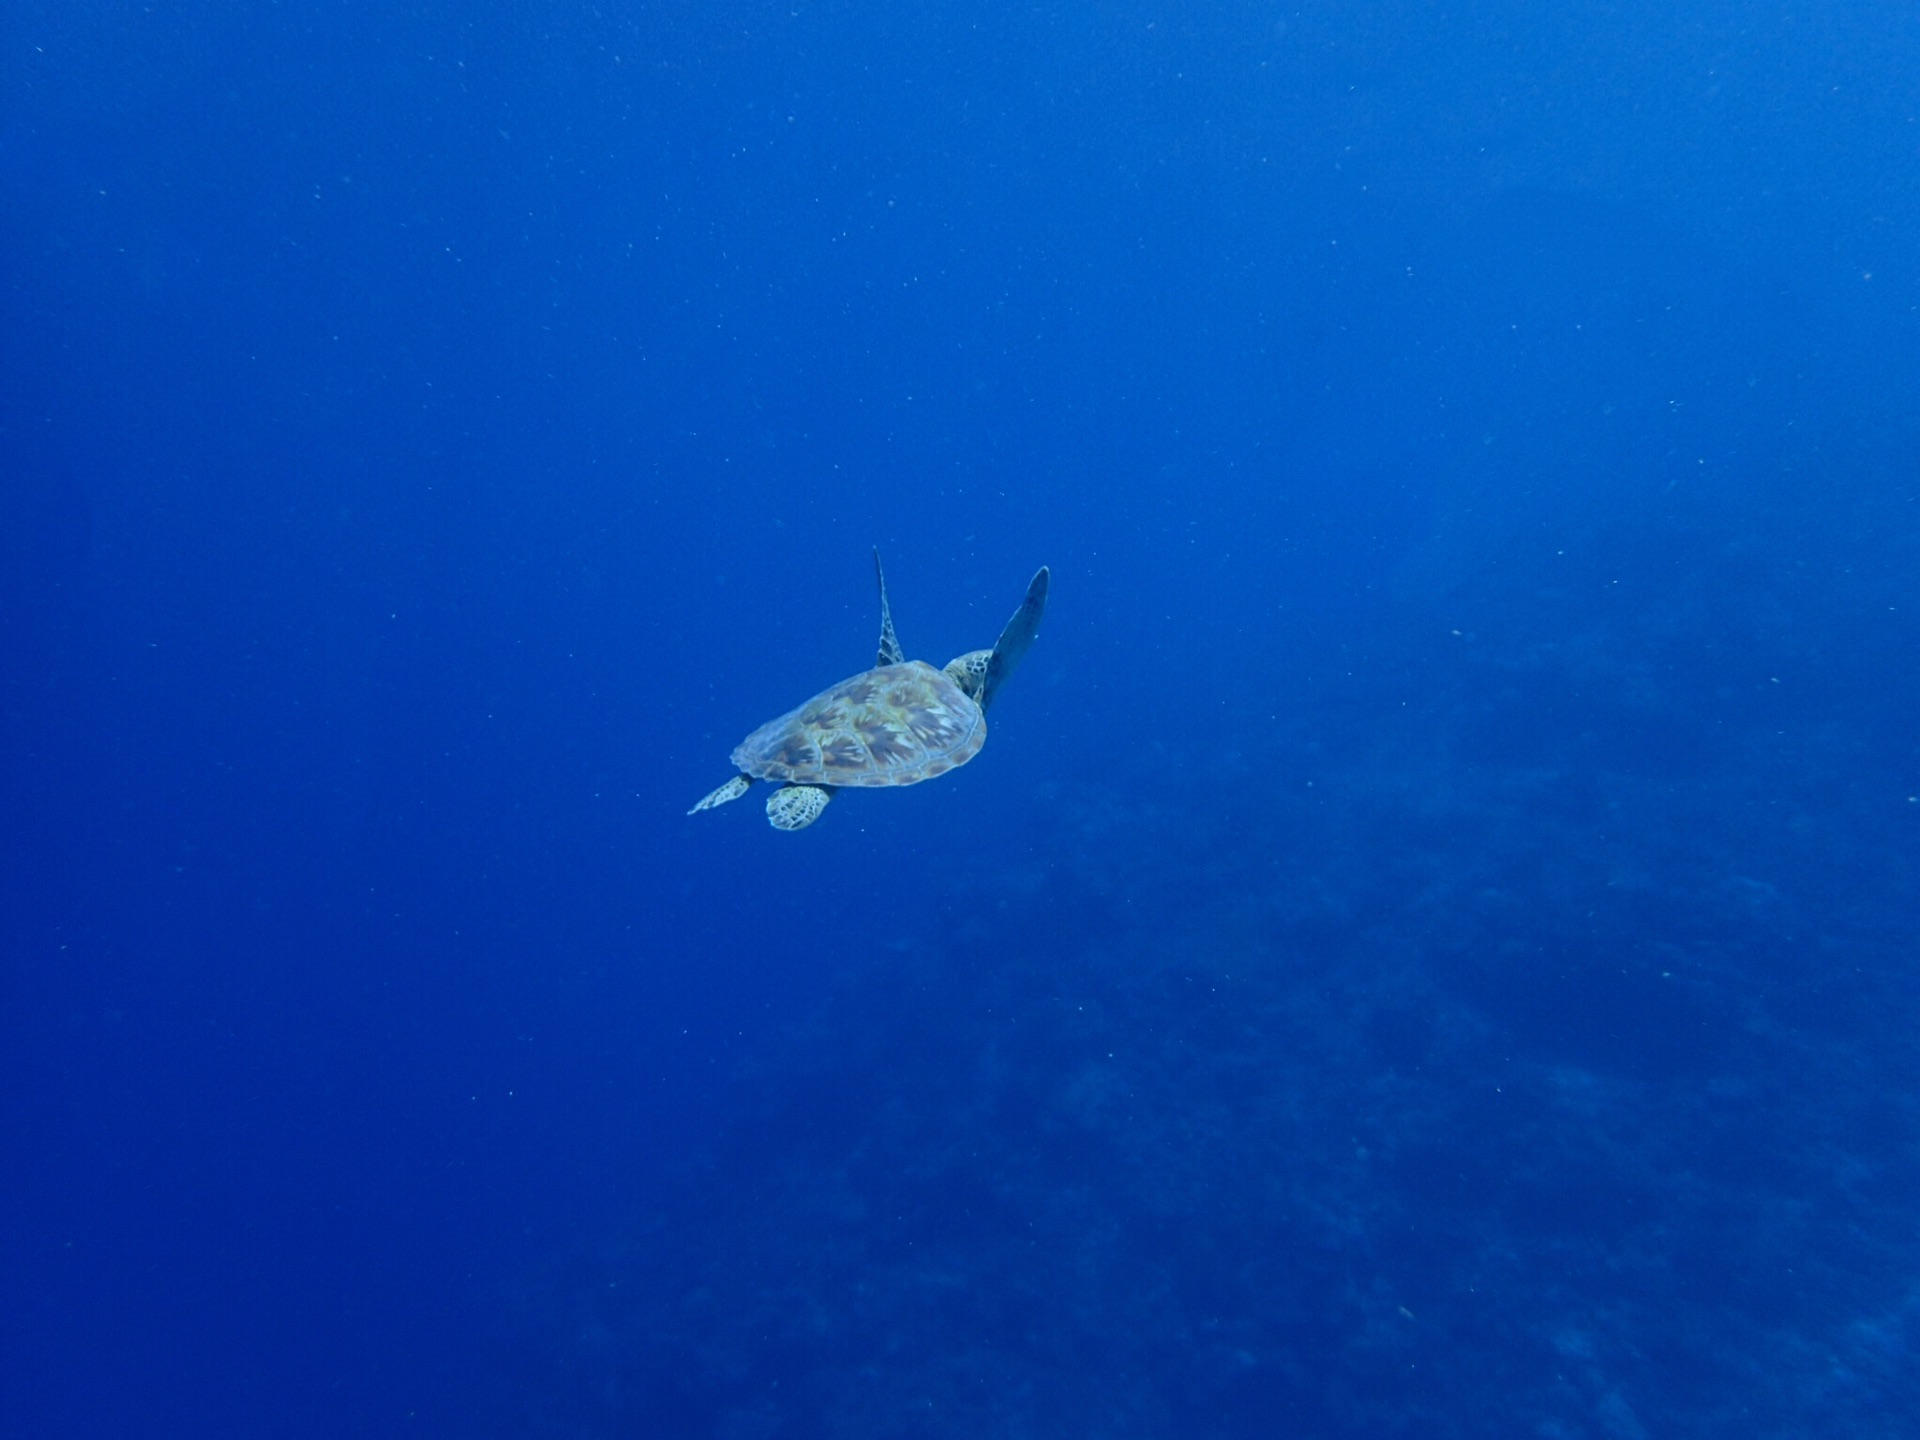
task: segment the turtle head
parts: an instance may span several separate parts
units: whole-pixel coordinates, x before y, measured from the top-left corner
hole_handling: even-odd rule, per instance
[[[944,673],[971,699],[978,703],[983,693],[989,662],[993,654],[992,650],[982,649],[969,652],[952,660],[944,668]]]

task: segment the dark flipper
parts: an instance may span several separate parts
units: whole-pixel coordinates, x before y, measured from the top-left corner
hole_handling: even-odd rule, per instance
[[[879,589],[882,627],[878,650],[877,664],[881,666],[896,665],[904,662],[905,657],[897,638],[891,617],[884,574],[877,546],[873,551]]]
[[[998,689],[1013,672],[1037,635],[1047,598],[1049,583],[1049,569],[1043,566],[1032,579],[1023,602],[1003,630],[989,659],[979,701],[983,712],[989,707]]]

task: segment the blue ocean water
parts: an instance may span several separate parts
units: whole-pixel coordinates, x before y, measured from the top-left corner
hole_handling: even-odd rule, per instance
[[[1423,1437],[1906,1436],[1920,1410],[1920,974],[1918,970],[1920,16],[1893,0],[1104,5],[111,3],[17,3],[0,60],[0,1432],[25,1437]],[[758,799],[688,818],[747,731],[874,659],[878,545],[906,653],[938,663],[993,640],[1039,564],[1053,573],[1047,620],[966,770],[908,790],[845,793],[803,833],[769,829]]]

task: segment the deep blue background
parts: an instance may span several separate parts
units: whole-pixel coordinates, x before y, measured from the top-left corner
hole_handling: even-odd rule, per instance
[[[904,6],[720,2],[676,5],[18,5],[0,28],[0,817],[4,1022],[0,1412],[17,1435],[939,1434],[927,1415],[766,1398],[866,1364],[859,1332],[738,1363],[758,1320],[613,1318],[590,1346],[579,1318],[633,1264],[665,1295],[731,1293],[827,1244],[757,1188],[776,1168],[801,1190],[877,1133],[866,1106],[897,1085],[892,1177],[948,1145],[984,1154],[1017,1124],[953,1078],[994,1048],[962,1016],[1055,1004],[1070,972],[1142,1048],[1171,1001],[1103,990],[1179,954],[1270,957],[1269,1018],[1326,1001],[1313,1071],[1261,1070],[1299,1037],[1181,1028],[1178,1053],[1238,1057],[1239,1079],[1164,1068],[1140,1105],[1236,1145],[1276,1121],[1194,1118],[1223,1095],[1339,1108],[1342,1081],[1428,1068],[1429,1100],[1380,1099],[1373,1124],[1487,1161],[1476,1191],[1452,1161],[1407,1162],[1392,1194],[1502,1250],[1497,1187],[1603,1111],[1634,1137],[1525,1234],[1613,1245],[1605,1210],[1637,1206],[1649,1231],[1724,1227],[1759,1172],[1815,1231],[1868,1235],[1806,1296],[1751,1297],[1709,1266],[1661,1322],[1739,1351],[1711,1317],[1755,1312],[1806,1379],[1757,1400],[1752,1434],[1809,1433],[1844,1369],[1861,1415],[1898,1413],[1920,1269],[1898,1188],[1914,1168],[1915,682],[1920,20],[1901,3]],[[1252,1300],[1223,1279],[1205,1297],[1140,1304],[1217,1315],[1261,1384],[1135,1365],[1131,1404],[1096,1422],[1064,1396],[1125,1306],[925,1320],[906,1350],[988,1345],[999,1399],[952,1433],[1264,1433],[1289,1414],[1306,1434],[1710,1434],[1739,1381],[1629,1360],[1554,1408],[1512,1377],[1603,1364],[1570,1339],[1539,1361],[1493,1330],[1449,1332],[1454,1378],[1388,1416],[1346,1400],[1425,1360],[1366,1349],[1343,1313],[1300,1320],[1283,1279]],[[872,655],[871,544],[880,544],[907,650],[936,662],[992,639],[1036,563],[1054,566],[1054,608],[979,765],[936,786],[844,800],[804,836],[773,835],[751,803],[687,821],[741,734]],[[1241,1203],[1210,1192],[1174,1208],[1190,1283],[1240,1274]],[[1510,1061],[1582,1094],[1515,1130],[1460,1107]],[[1659,1108],[1738,1094],[1754,1111],[1669,1125],[1718,1149],[1686,1203],[1647,1178],[1687,1169],[1661,1148]],[[946,1237],[976,1294],[1010,1293],[1015,1208]],[[1510,1322],[1610,1306],[1604,1268],[1510,1289]],[[1377,1281],[1301,1284],[1324,1293],[1465,1294],[1380,1238]],[[1080,1094],[1075,1044],[1066,1030],[1011,1065],[1034,1096]],[[1293,1204],[1362,1214],[1302,1148]],[[1027,1196],[1126,1190],[1094,1153]],[[853,1037],[873,1043],[836,1088],[792,1085]],[[680,1343],[712,1370],[662,1399],[660,1355]],[[1684,951],[1705,974],[1684,1006],[1659,997]],[[1173,1174],[1180,1146],[1162,1136],[1125,1163]],[[769,1093],[821,1122],[812,1150]]]

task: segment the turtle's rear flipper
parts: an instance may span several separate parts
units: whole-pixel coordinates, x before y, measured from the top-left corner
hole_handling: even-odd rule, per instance
[[[998,689],[1012,673],[1036,637],[1046,603],[1050,578],[1049,569],[1043,565],[1032,579],[1023,602],[1003,630],[990,657],[978,702],[983,712],[989,707]]]
[[[750,778],[744,775],[736,775],[712,791],[686,813],[690,815],[735,800],[745,793],[752,782]]]
[[[795,783],[776,790],[769,796],[766,807],[769,823],[778,829],[790,831],[804,828],[814,822],[824,810],[831,798],[830,791],[822,787]]]

